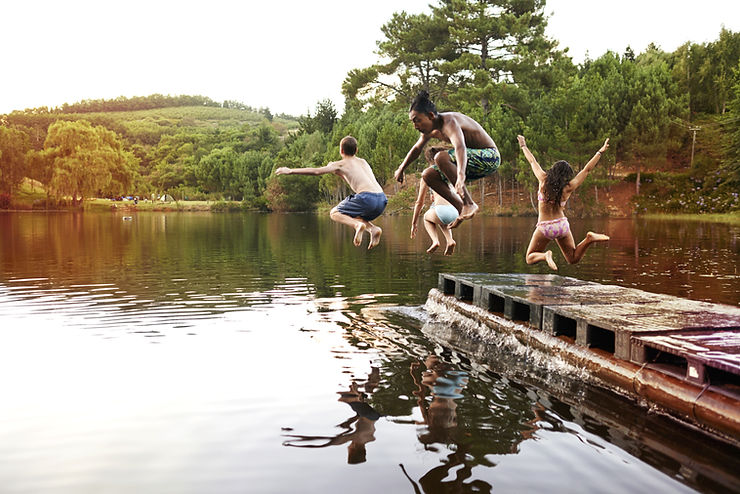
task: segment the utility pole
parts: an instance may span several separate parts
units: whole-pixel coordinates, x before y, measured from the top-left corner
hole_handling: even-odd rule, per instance
[[[691,157],[690,166],[691,167],[693,167],[694,155],[695,148],[696,134],[697,131],[701,130],[701,127],[697,126],[693,127],[689,127],[689,131],[693,132]]]

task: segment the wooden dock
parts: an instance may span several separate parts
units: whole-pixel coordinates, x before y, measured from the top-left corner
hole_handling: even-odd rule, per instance
[[[525,324],[533,329],[569,342],[578,347],[594,350],[603,355],[658,372],[697,387],[702,394],[708,388],[728,396],[737,404],[740,399],[740,307],[695,301],[613,285],[605,285],[551,274],[527,274],[439,273],[438,290],[442,293],[513,321]]]

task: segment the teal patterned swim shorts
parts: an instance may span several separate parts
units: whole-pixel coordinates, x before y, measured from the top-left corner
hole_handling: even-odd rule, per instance
[[[487,176],[495,172],[500,165],[501,161],[500,154],[496,147],[479,149],[471,148],[467,148],[467,152],[466,181],[476,180]],[[438,171],[444,182],[449,184],[449,180],[436,164],[432,167]],[[453,163],[457,164],[454,149],[448,149],[448,153]]]

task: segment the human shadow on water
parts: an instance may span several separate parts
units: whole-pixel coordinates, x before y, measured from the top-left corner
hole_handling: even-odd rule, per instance
[[[336,426],[345,430],[334,436],[320,436],[284,434],[288,439],[283,442],[284,446],[308,448],[320,448],[345,444],[349,442],[348,449],[348,464],[355,464],[366,462],[366,444],[375,440],[375,422],[382,416],[366,400],[368,396],[379,383],[380,379],[379,368],[373,367],[364,385],[365,392],[360,391],[358,383],[353,381],[349,386],[349,390],[340,392],[339,401],[348,404],[356,414]],[[316,444],[317,441],[326,441],[321,443]]]

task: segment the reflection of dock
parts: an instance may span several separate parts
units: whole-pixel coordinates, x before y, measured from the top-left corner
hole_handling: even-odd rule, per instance
[[[689,420],[730,436],[735,440],[740,439],[740,308],[689,300],[611,285],[605,285],[554,275],[500,274],[450,274],[440,273],[439,289],[430,291],[430,297],[493,328],[514,334],[523,342],[545,351],[556,352],[566,359],[589,369],[595,377],[633,396],[637,395],[681,418]]]

